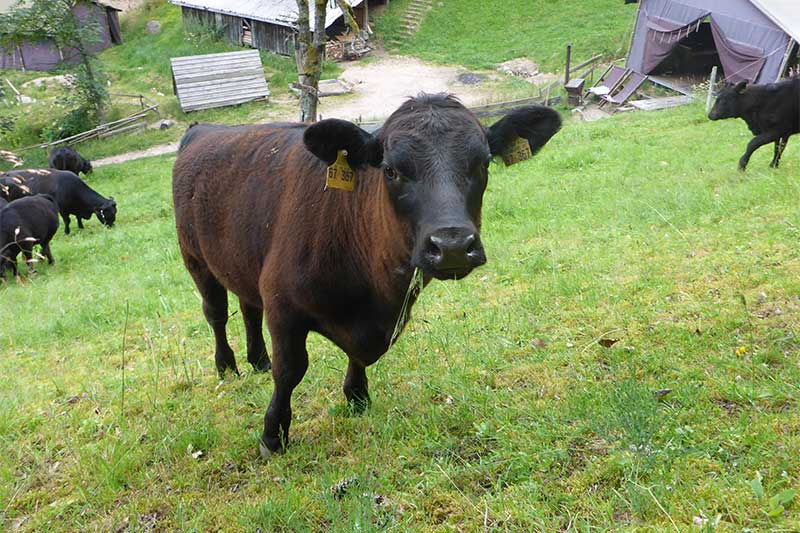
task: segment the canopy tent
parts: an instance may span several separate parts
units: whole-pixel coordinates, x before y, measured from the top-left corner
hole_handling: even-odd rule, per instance
[[[778,80],[784,73],[785,63],[793,46],[800,40],[800,10],[797,6],[798,0],[641,0],[627,65],[630,69],[647,74],[652,73],[675,49],[682,42],[709,26],[715,49],[724,72],[726,81],[735,82],[743,80],[760,83],[769,83]]]

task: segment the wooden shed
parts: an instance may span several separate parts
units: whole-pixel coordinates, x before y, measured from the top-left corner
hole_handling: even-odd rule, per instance
[[[31,39],[10,50],[0,49],[0,68],[6,69],[46,71],[51,70],[63,62],[69,64],[76,64],[79,60],[76,50],[69,50],[59,49],[52,40],[37,40]],[[92,20],[98,24],[100,29],[99,40],[93,44],[93,50],[98,51],[108,48],[112,44],[122,44],[122,38],[118,16],[119,9],[98,1],[81,0],[77,2],[73,8],[73,12],[79,20]],[[16,0],[0,0],[0,15],[7,13],[18,4]],[[25,8],[25,1],[21,7]]]
[[[239,104],[268,97],[270,93],[265,79],[259,51],[255,50],[248,51],[177,57],[171,59],[173,75],[173,86],[181,107],[184,112]]]
[[[171,3],[181,7],[184,23],[187,29],[194,31],[205,28],[213,28],[221,32],[226,41],[242,46],[246,46],[290,56],[294,51],[296,23],[298,16],[296,0],[170,0]],[[358,23],[362,27],[366,27],[368,22],[368,0],[350,0]],[[328,6],[326,20],[326,31],[341,27],[342,12],[338,6]],[[313,13],[310,22],[313,30]]]

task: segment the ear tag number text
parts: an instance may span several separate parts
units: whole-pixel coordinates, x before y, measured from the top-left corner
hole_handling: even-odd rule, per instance
[[[351,192],[355,189],[355,175],[347,160],[347,150],[339,150],[336,161],[332,165],[327,168],[326,181],[326,189],[331,188],[339,189]]]
[[[517,137],[513,144],[509,148],[502,156],[504,162],[506,166],[510,166],[526,160],[532,158],[532,152],[528,140],[521,137]]]

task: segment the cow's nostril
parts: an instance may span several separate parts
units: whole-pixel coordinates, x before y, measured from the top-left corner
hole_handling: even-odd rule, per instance
[[[477,243],[477,239],[475,234],[469,234],[465,239],[464,244],[467,256],[468,255],[474,254]]]
[[[425,248],[424,253],[430,257],[435,263],[441,261],[443,254],[444,239],[443,238],[433,235],[429,237],[429,238]]]

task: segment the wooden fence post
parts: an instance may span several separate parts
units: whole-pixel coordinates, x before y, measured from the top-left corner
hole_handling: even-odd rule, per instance
[[[567,84],[570,79],[570,67],[571,59],[572,43],[568,43],[566,51],[566,59],[565,76],[564,83]]]
[[[709,86],[706,105],[706,114],[710,111],[712,103],[713,93],[716,82],[717,75],[718,69],[716,65],[712,69],[709,82]]]

